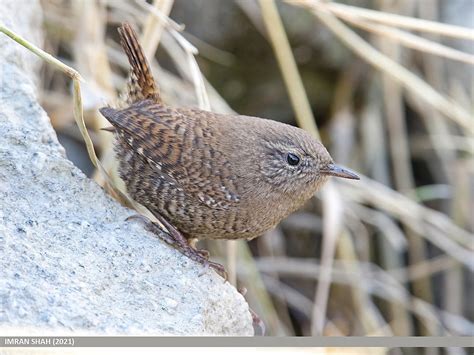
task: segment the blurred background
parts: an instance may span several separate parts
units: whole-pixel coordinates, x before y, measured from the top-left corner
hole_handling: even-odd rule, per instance
[[[362,0],[342,2],[299,0],[295,1],[249,0],[156,0],[152,1],[88,0],[44,0],[44,49],[78,70],[87,82],[82,87],[86,124],[104,166],[116,179],[112,135],[98,130],[109,125],[96,111],[107,104],[115,105],[127,79],[128,62],[121,51],[116,30],[122,21],[130,21],[141,35],[143,45],[166,102],[174,106],[195,106],[215,111],[264,117],[299,126],[320,137],[335,161],[363,175],[360,182],[333,180],[302,209],[291,215],[274,230],[250,242],[208,242],[199,246],[211,250],[211,258],[227,266],[231,282],[244,292],[251,307],[265,323],[267,335],[474,335],[474,240],[473,236],[474,172],[473,70],[474,58],[474,3],[470,0]],[[103,177],[92,167],[74,116],[70,79],[48,66],[43,67],[40,98],[70,159],[89,176],[104,185]]]

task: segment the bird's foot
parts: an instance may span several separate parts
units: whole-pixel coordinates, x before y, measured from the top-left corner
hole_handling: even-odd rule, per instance
[[[209,260],[210,256],[210,252],[209,251],[204,249],[199,249],[201,250],[197,250],[197,251],[201,256],[207,260]]]
[[[220,264],[208,260],[210,255],[207,250],[198,250],[190,246],[186,238],[173,226],[162,217],[155,215],[160,222],[164,225],[168,232],[163,231],[163,229],[145,216],[141,215],[132,215],[126,220],[138,219],[144,223],[147,229],[169,245],[173,247],[192,260],[197,262],[204,266],[205,271],[209,267],[213,269],[227,282],[227,273],[224,267]]]
[[[224,266],[218,263],[213,262],[208,260],[206,258],[203,264],[205,268],[210,267],[224,279],[224,283],[228,280],[228,276],[227,271],[226,271]],[[200,250],[198,253],[201,252]]]

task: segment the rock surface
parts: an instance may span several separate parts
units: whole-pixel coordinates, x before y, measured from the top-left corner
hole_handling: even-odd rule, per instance
[[[232,286],[210,270],[204,272],[202,267],[168,246],[146,231],[139,222],[124,222],[133,212],[119,205],[67,160],[45,113],[36,101],[35,75],[38,71],[38,59],[31,53],[0,33],[0,303],[0,329],[35,327],[46,331],[91,332],[102,334],[243,335],[253,335],[251,318],[246,301]],[[41,11],[38,1],[4,0],[1,5],[0,22],[36,43],[40,43]]]

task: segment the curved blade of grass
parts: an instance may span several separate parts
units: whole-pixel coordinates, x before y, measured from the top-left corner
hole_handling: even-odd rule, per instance
[[[48,53],[39,48],[22,37],[1,24],[0,25],[0,31],[12,39],[19,44],[23,46],[35,54],[39,57],[63,72],[71,78],[77,80],[84,82],[84,80],[78,72],[74,69],[68,66]]]

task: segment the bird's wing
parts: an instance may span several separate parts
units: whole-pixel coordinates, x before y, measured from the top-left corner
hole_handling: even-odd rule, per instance
[[[132,150],[143,157],[153,168],[168,177],[170,181],[187,194],[196,198],[210,208],[227,209],[240,200],[235,183],[236,178],[232,173],[232,167],[223,154],[214,147],[212,130],[195,117],[190,117],[192,113],[182,109],[178,110],[148,101],[142,101],[122,110],[116,110],[112,108],[103,108],[99,110],[115,128],[119,136],[129,145]]]

